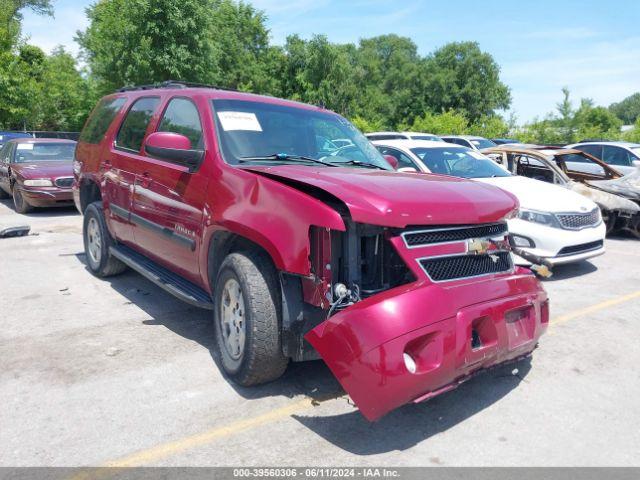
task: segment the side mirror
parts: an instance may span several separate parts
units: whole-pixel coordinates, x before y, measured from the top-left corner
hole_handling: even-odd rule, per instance
[[[418,170],[412,167],[404,167],[397,169],[398,172],[411,173],[417,173],[418,171]]]
[[[191,142],[188,137],[180,134],[168,132],[156,132],[149,135],[146,140],[144,147],[144,151],[150,157],[187,167],[190,173],[197,171],[204,158],[204,150],[198,150],[192,149]]]
[[[384,155],[385,160],[391,165],[394,170],[398,167],[399,162],[398,161],[394,156],[390,155]]]
[[[633,162],[632,160],[632,165],[639,169],[640,169],[640,160],[634,160]]]

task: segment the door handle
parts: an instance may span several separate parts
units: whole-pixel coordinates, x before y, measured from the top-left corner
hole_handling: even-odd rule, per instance
[[[139,178],[138,176],[138,183],[144,188],[148,188],[150,185],[152,180],[148,172],[144,172]]]
[[[105,171],[113,169],[112,168],[112,164],[110,160],[105,160],[101,163],[100,168],[100,169]]]

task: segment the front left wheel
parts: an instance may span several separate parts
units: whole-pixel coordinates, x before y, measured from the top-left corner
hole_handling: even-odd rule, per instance
[[[214,319],[216,339],[216,352],[223,370],[234,381],[243,386],[250,386],[268,382],[276,379],[284,373],[288,362],[282,351],[278,302],[280,298],[279,294],[277,274],[268,257],[259,252],[239,252],[228,255],[221,265],[216,281],[214,296]]]
[[[25,214],[31,212],[33,208],[24,197],[21,192],[18,188],[14,186],[13,191],[13,200],[15,209],[17,213]]]

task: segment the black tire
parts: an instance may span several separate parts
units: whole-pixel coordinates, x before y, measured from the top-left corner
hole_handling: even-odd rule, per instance
[[[25,214],[31,212],[33,208],[24,197],[19,189],[15,185],[12,192],[14,207],[17,213]]]
[[[103,208],[101,202],[95,202],[90,204],[84,212],[83,229],[83,237],[86,260],[90,271],[95,275],[102,278],[119,274],[126,270],[126,265],[121,262],[109,253],[109,248],[115,243],[108,230],[104,218]],[[92,246],[100,244],[99,251]],[[97,228],[98,235],[95,234]]]
[[[216,354],[223,370],[233,381],[243,386],[251,386],[275,380],[283,374],[288,364],[288,359],[283,355],[281,341],[279,287],[276,271],[266,254],[252,252],[239,252],[229,254],[222,263],[217,276],[214,293],[214,317]],[[233,358],[226,339],[229,324],[223,323],[223,305],[229,298],[226,294],[228,284],[234,285],[234,281],[239,285],[244,308],[240,315],[244,330],[244,342],[238,358]]]
[[[11,198],[11,194],[7,193],[4,189],[0,187],[0,199],[6,199]]]

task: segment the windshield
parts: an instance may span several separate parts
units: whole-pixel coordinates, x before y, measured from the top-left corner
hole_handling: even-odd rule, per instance
[[[59,142],[55,143],[17,143],[14,160],[17,163],[26,163],[56,161],[73,161],[76,143],[62,143]]]
[[[475,138],[469,140],[476,148],[481,149],[495,147],[497,144],[490,140],[482,138]]]
[[[412,134],[411,139],[416,140],[435,141],[441,141],[440,137],[435,136],[425,135],[413,135]]]
[[[274,163],[290,163],[296,161],[302,164],[320,165],[305,161],[302,157],[318,160],[328,164],[361,167],[371,164],[376,168],[388,170],[392,168],[370,142],[349,122],[337,114],[282,105],[248,101],[232,100],[213,100],[214,117],[218,136],[225,161],[234,165],[246,161],[258,161],[259,158],[277,156],[268,160]]]
[[[636,155],[636,157],[640,158],[640,146],[634,146],[636,147],[631,147],[632,152]]]
[[[488,158],[477,152],[465,147],[455,147],[424,148],[415,148],[410,150],[419,157],[428,169],[433,173],[448,175],[466,178],[506,177],[512,175]]]

